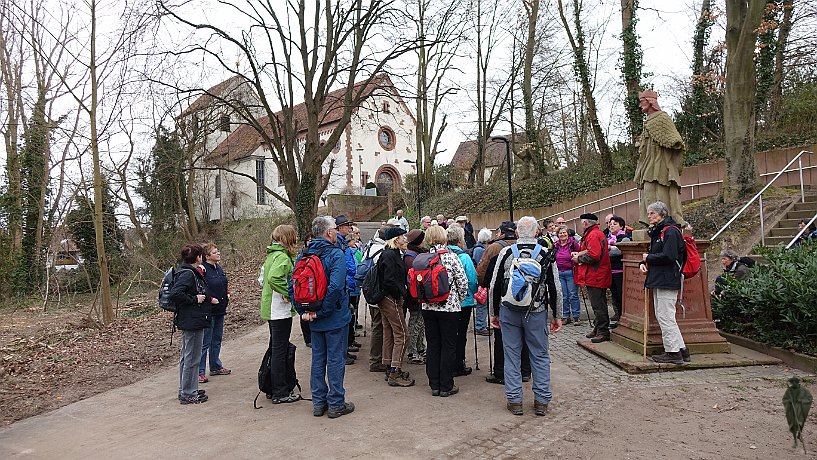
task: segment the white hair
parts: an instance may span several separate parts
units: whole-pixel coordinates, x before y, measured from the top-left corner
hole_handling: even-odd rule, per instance
[[[523,238],[535,238],[538,227],[537,221],[534,217],[530,216],[525,216],[520,218],[518,222],[516,227],[517,235],[520,239]]]
[[[660,201],[651,204],[646,207],[647,211],[651,210],[655,212],[661,216],[661,217],[665,217],[669,215],[669,210],[666,204]]]
[[[486,243],[491,240],[492,236],[492,232],[488,229],[483,227],[479,232],[478,235],[478,242],[482,243]]]
[[[313,219],[311,227],[312,233],[315,237],[324,237],[328,231],[335,223],[335,219],[330,216],[318,216],[314,219]]]
[[[449,245],[453,245],[457,246],[464,243],[464,229],[460,225],[455,223],[448,226],[447,231],[447,242]]]

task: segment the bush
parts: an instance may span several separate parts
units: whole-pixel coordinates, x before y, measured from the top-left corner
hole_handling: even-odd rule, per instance
[[[751,276],[741,281],[727,277],[725,291],[720,298],[712,297],[713,316],[719,321],[720,329],[771,345],[817,356],[817,282],[817,256],[817,241],[797,249],[787,250],[780,248],[756,248],[756,252],[768,259],[768,264],[757,265],[752,269]]]

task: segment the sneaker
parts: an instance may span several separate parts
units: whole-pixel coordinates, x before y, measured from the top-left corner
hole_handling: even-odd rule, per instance
[[[472,372],[472,368],[470,367],[465,366],[461,368],[454,371],[453,374],[454,377],[465,376],[470,375]]]
[[[680,351],[682,358],[684,362],[691,362],[691,357],[688,348],[685,347],[680,349]]]
[[[410,372],[408,371],[399,371],[400,374],[403,378],[408,379],[410,378]],[[384,381],[388,382],[389,381],[390,371],[386,370],[384,374]]]
[[[360,347],[353,344],[351,344],[347,347],[347,351],[350,352],[358,352],[360,351]]]
[[[388,375],[387,382],[389,386],[404,387],[409,387],[414,385],[415,380],[410,378],[402,372],[398,371],[392,372]]]
[[[371,363],[369,367],[369,371],[372,372],[385,372],[388,370],[388,366],[384,364],[380,363]]]
[[[498,378],[493,374],[489,374],[489,375],[485,377],[485,381],[489,383],[498,384],[504,385],[504,379],[500,378]]]
[[[338,408],[330,408],[328,411],[328,417],[331,419],[337,418],[351,413],[353,412],[355,408],[354,404],[350,402],[346,402],[344,405]]]
[[[299,401],[301,398],[300,394],[294,393],[296,392],[292,392],[288,395],[283,397],[277,398],[276,397],[270,398],[273,405],[274,404],[290,403]]]
[[[545,416],[548,410],[548,404],[546,403],[541,403],[535,400],[534,405],[534,411],[535,415],[540,416]]]
[[[345,358],[345,365],[351,365],[355,364],[356,360],[354,358],[350,358],[349,357]]]
[[[351,345],[359,348],[362,348],[362,344],[356,341],[353,341]]]
[[[522,403],[514,403],[508,402],[506,406],[507,410],[511,412],[514,416],[519,416],[523,415],[523,410]]]
[[[323,405],[325,406],[313,406],[313,416],[318,417],[320,417],[324,415],[328,410],[328,405]]]
[[[202,389],[198,389],[200,390],[197,390],[197,395],[200,396],[204,395],[206,391]],[[181,402],[182,398],[182,397],[179,393],[178,398]]]
[[[564,325],[571,324],[573,321],[571,317],[567,317],[563,322]]]
[[[431,392],[432,396],[440,396],[440,390],[438,389],[432,389]]]
[[[424,358],[421,356],[414,356],[413,358],[409,358],[409,362],[413,364],[425,364],[426,362],[425,358]]]
[[[440,397],[446,397],[451,396],[458,393],[460,391],[459,390],[458,386],[454,385],[453,385],[452,389],[447,391],[440,391]]]
[[[198,381],[199,384],[201,384],[209,382],[209,380],[206,375],[202,374],[199,374]]]
[[[210,374],[210,376],[223,375],[229,375],[231,372],[231,370],[227,368],[223,367],[220,368],[215,370],[211,369]]]
[[[654,362],[659,363],[667,363],[679,365],[685,364],[680,351],[678,352],[667,352],[657,355],[652,356],[651,358]]]
[[[610,336],[608,335],[599,334],[591,338],[591,342],[594,343],[599,343],[603,342],[610,341]]]
[[[485,328],[486,329],[478,329],[476,332],[477,335],[482,336],[491,336],[491,332],[489,329]]]
[[[196,404],[203,403],[208,400],[208,396],[205,394],[197,394],[193,396],[181,396],[179,399],[181,405]]]

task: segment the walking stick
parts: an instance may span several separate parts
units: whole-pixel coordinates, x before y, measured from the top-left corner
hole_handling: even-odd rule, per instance
[[[591,318],[589,312],[587,305],[587,300],[581,285],[578,285],[579,291],[581,295],[586,313],[590,326],[595,328],[595,323],[594,318]]]
[[[476,302],[472,309],[472,313],[474,322],[473,327],[474,344],[475,352],[475,369],[479,371],[478,350],[478,346],[476,328]]]
[[[488,318],[488,330],[492,332],[488,335],[489,357],[489,373],[493,375],[494,370],[493,369],[493,360],[492,345],[492,341],[495,336],[495,332],[492,327],[490,321],[491,312],[489,307]]]
[[[646,358],[647,356],[647,343],[648,337],[649,315],[649,290],[645,286],[644,293],[644,311],[643,334],[643,357]]]
[[[367,329],[367,323],[369,310],[369,306],[368,303],[366,303],[364,311],[363,337],[366,337]]]

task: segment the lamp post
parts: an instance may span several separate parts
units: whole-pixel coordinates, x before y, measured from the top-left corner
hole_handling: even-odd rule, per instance
[[[509,140],[503,136],[492,136],[490,139],[495,142],[503,142],[505,143],[507,170],[508,195],[509,205],[509,221],[514,222],[513,213],[511,178],[510,150]]]
[[[418,218],[418,222],[420,223],[420,227],[422,227],[422,223],[420,222],[422,218],[421,214],[420,181],[419,169],[415,160],[404,159],[402,162],[415,165],[416,189],[416,194]]]

